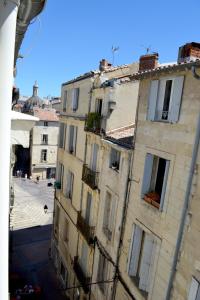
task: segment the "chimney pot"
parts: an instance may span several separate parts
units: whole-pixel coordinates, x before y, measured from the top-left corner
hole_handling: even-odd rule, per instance
[[[150,54],[142,55],[140,58],[139,67],[139,71],[142,71],[154,69],[156,68],[158,64],[158,60],[159,56],[158,53],[154,53]]]
[[[99,66],[99,70],[102,71],[104,71],[108,69],[113,65],[106,60],[107,59],[102,59],[100,62]]]
[[[190,43],[188,43],[180,47],[179,48],[178,58],[177,62],[179,63],[186,62],[190,62],[192,60],[200,59],[200,43],[192,42]]]

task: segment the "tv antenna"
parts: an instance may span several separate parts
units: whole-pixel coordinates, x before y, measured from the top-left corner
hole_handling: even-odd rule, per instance
[[[147,46],[142,45],[140,46],[146,50],[146,53],[144,54],[149,54],[152,49],[151,50],[151,45]]]
[[[112,54],[112,65],[114,65],[115,53],[116,52],[119,50],[119,47],[112,46],[111,50]]]

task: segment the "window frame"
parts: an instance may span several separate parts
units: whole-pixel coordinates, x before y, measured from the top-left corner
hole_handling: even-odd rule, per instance
[[[110,168],[118,172],[119,172],[120,168],[121,154],[122,153],[118,150],[112,147],[111,146],[109,161],[109,168]]]
[[[47,149],[41,149],[41,157],[40,161],[43,162],[47,162],[47,152],[48,154]],[[46,156],[46,159],[43,158],[43,156]]]
[[[48,134],[42,134],[41,137],[41,144],[44,145],[48,145]],[[46,142],[45,140],[44,136],[45,138],[46,136]]]

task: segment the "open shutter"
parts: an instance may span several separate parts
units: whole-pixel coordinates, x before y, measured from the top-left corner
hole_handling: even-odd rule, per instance
[[[152,81],[151,81],[149,97],[148,102],[147,121],[148,120],[154,121],[155,119],[156,105],[157,101],[158,87],[159,82],[158,80],[154,80]]]
[[[66,111],[67,103],[67,91],[64,91],[64,95],[63,106],[63,111]]]
[[[129,266],[128,272],[129,276],[136,276],[138,267],[139,258],[141,246],[142,236],[142,230],[139,226],[135,225],[135,230],[134,230],[132,242],[131,249],[130,257]]]
[[[70,173],[71,177],[70,175],[71,178],[70,183],[70,187],[71,199],[72,201],[73,189],[74,179],[74,175],[71,171]]]
[[[77,139],[77,135],[78,127],[76,127],[78,126],[74,127],[73,134],[73,151],[75,155],[76,152],[76,147]]]
[[[67,181],[66,190],[67,198],[69,196],[70,188],[70,171],[68,171],[67,174],[67,179],[66,177]]]
[[[95,172],[96,172],[97,166],[97,162],[98,150],[99,148],[97,144],[93,144],[92,161],[91,159],[91,170]]]
[[[173,80],[172,95],[171,94],[170,108],[168,120],[173,123],[177,122],[179,118],[179,113],[181,104],[182,92],[183,88],[184,76],[180,76],[178,77],[177,77]]]
[[[166,160],[165,172],[164,177],[162,191],[160,202],[160,210],[164,209],[163,208],[165,195],[167,183],[168,175],[169,171],[170,161],[168,160]]]
[[[141,195],[142,198],[144,198],[144,195],[149,192],[151,180],[152,169],[153,165],[153,160],[154,156],[151,154],[147,153],[145,160],[144,170],[142,186]]]
[[[90,217],[91,203],[92,197],[91,193],[88,192],[87,197],[86,211],[85,216],[85,220],[88,225],[91,223],[89,223],[90,221]]]
[[[64,128],[64,142],[63,140],[64,147],[63,145],[65,151],[66,148],[66,142],[67,138],[66,140],[67,129],[67,125],[65,125]]]
[[[83,242],[82,246],[81,261],[80,259],[81,266],[83,270],[85,275],[87,274],[87,264],[88,252],[88,248],[86,243],[84,242]]]
[[[139,287],[141,290],[149,292],[150,280],[151,279],[150,268],[152,263],[154,247],[154,241],[153,236],[149,235],[150,234],[145,234],[145,238],[144,243],[142,256],[139,274],[140,279],[139,282]]]
[[[76,111],[78,107],[79,93],[79,88],[76,88],[72,90],[72,110],[75,111]]]
[[[104,226],[102,227],[107,229],[109,224],[109,219],[111,207],[111,194],[108,192],[106,192],[106,197],[105,199],[104,212],[103,225]]]
[[[188,296],[188,300],[199,300],[200,298],[197,298],[197,294],[199,289],[199,284],[197,280],[194,279],[196,278],[192,278],[192,280]]]
[[[112,234],[114,226],[115,218],[115,209],[116,203],[115,199],[112,198],[111,203],[111,209],[109,218],[108,223],[108,228],[110,236],[109,235],[110,240],[112,238]]]

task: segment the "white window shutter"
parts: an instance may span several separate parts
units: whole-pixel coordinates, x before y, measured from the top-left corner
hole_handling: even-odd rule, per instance
[[[129,268],[128,272],[129,276],[136,276],[138,267],[139,258],[141,246],[142,236],[142,230],[139,226],[135,225],[135,229],[133,235],[133,239],[131,247],[131,251],[129,264]]]
[[[152,263],[151,261],[153,257],[154,243],[153,236],[149,235],[150,234],[145,234],[145,238],[144,243],[142,256],[140,269],[139,274],[140,279],[139,282],[139,287],[141,290],[149,292],[150,280],[151,279],[150,268]]]
[[[87,196],[86,209],[85,216],[85,220],[87,224],[90,224],[90,217],[91,205],[92,197],[91,193],[88,192]]]
[[[184,76],[178,76],[180,77],[176,77],[173,81],[172,93],[171,98],[172,96],[170,103],[170,108],[168,120],[173,123],[177,122],[179,118],[180,107],[181,105],[182,92],[183,88]]]
[[[197,295],[199,287],[199,284],[197,280],[194,279],[196,278],[192,278],[192,279],[189,292],[188,296],[188,300],[197,300]]]
[[[95,172],[96,172],[97,168],[97,162],[98,152],[99,148],[97,144],[93,144],[92,158],[91,163],[91,170]]]
[[[152,170],[153,164],[153,160],[154,156],[151,154],[147,153],[145,160],[144,171],[142,184],[141,197],[144,198],[144,195],[149,192],[151,179]]]
[[[166,193],[167,182],[169,170],[170,162],[169,160],[166,160],[166,164],[164,178],[163,184],[161,197],[160,202],[160,210],[162,210],[164,205],[165,191]]]
[[[149,120],[154,121],[155,119],[156,105],[157,101],[158,87],[159,81],[157,80],[153,80],[152,82],[151,80],[150,89],[148,103],[147,120]]]
[[[73,149],[74,155],[76,153],[76,149],[77,139],[77,135],[78,127],[76,127],[78,126],[74,127],[73,136]]]

